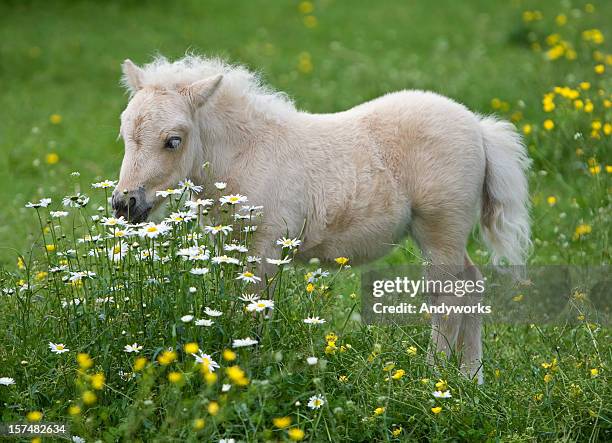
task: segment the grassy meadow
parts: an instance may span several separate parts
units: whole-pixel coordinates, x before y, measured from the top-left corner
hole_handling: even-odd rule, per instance
[[[222,56],[260,72],[267,83],[291,95],[299,108],[313,112],[335,112],[391,91],[407,88],[435,90],[483,114],[493,113],[513,121],[524,137],[534,164],[530,176],[533,227],[531,265],[610,265],[610,207],[612,163],[612,2],[567,0],[367,1],[124,1],[6,1],[0,3],[0,95],[4,117],[0,121],[0,331],[0,422],[69,422],[74,441],[423,441],[612,441],[612,396],[609,379],[612,351],[609,325],[585,315],[579,306],[589,303],[589,293],[578,288],[569,295],[576,309],[576,321],[566,324],[486,324],[483,335],[485,384],[481,387],[461,376],[452,363],[434,373],[426,363],[429,329],[421,326],[369,327],[360,322],[359,273],[347,256],[330,265],[279,263],[275,288],[256,295],[251,223],[257,221],[259,209],[244,211],[230,202],[221,204],[223,189],[204,189],[205,202],[189,211],[184,205],[194,191],[191,183],[181,183],[168,198],[168,217],[163,223],[128,227],[111,218],[107,200],[119,171],[124,148],[118,138],[119,116],[128,98],[119,85],[120,64],[126,57],[141,65],[158,53],[174,59],[189,51]],[[420,263],[410,242],[381,261],[392,265]],[[487,263],[487,254],[475,235],[468,248],[476,263]],[[299,245],[285,238],[282,255],[292,258]],[[206,210],[215,214],[215,226],[201,226],[199,219]]]

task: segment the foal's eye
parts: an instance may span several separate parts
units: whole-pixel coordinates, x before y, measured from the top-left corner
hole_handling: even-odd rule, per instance
[[[170,149],[175,149],[179,147],[182,141],[180,137],[176,136],[172,136],[167,139],[165,143],[165,148]]]

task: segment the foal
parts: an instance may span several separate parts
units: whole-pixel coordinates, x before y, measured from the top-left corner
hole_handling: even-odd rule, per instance
[[[240,66],[232,66],[220,60],[189,56],[172,63],[161,57],[141,68],[126,59],[123,65],[123,81],[130,93],[130,101],[121,116],[121,135],[125,144],[125,153],[113,205],[118,215],[129,215],[132,221],[143,221],[160,202],[154,191],[165,189],[186,178],[210,188],[215,181],[227,181],[227,192],[246,194],[252,204],[264,206],[264,217],[257,232],[256,250],[263,257],[278,258],[275,240],[285,235],[302,235],[301,257],[327,259],[348,255],[354,263],[370,261],[385,254],[410,232],[429,262],[437,266],[458,267],[477,279],[478,274],[466,252],[467,238],[478,219],[495,264],[503,257],[511,264],[523,264],[529,244],[528,189],[526,174],[529,163],[523,144],[511,123],[477,115],[452,100],[430,92],[408,90],[392,93],[335,114],[312,114],[298,110],[286,96],[262,86],[257,76]],[[467,316],[444,319],[434,315],[432,333],[433,350],[449,354],[453,349],[462,352],[462,371],[482,382],[480,318]],[[205,174],[201,165],[210,163],[212,174]]]

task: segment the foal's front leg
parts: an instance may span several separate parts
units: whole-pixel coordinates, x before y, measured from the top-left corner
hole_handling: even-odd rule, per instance
[[[450,359],[451,355],[455,352],[462,321],[462,314],[452,313],[446,314],[440,314],[436,313],[432,314],[431,331],[431,339],[430,348],[428,354],[428,361],[431,365],[435,365],[438,358]],[[463,304],[463,300],[452,294],[448,294],[434,293],[430,295],[430,302],[431,306],[439,307],[444,306],[459,306]],[[435,282],[448,280],[449,277],[456,278],[456,270],[446,266],[430,267],[427,273],[427,280]]]

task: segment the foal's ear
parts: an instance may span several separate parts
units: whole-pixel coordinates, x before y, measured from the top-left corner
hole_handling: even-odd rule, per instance
[[[202,106],[207,100],[211,98],[218,89],[223,78],[223,74],[218,74],[218,75],[194,82],[180,91],[182,95],[186,96],[195,108]]]
[[[131,59],[127,59],[123,62],[122,67],[123,74],[122,81],[123,85],[133,94],[142,88],[143,82],[143,77],[144,71],[130,60]]]

